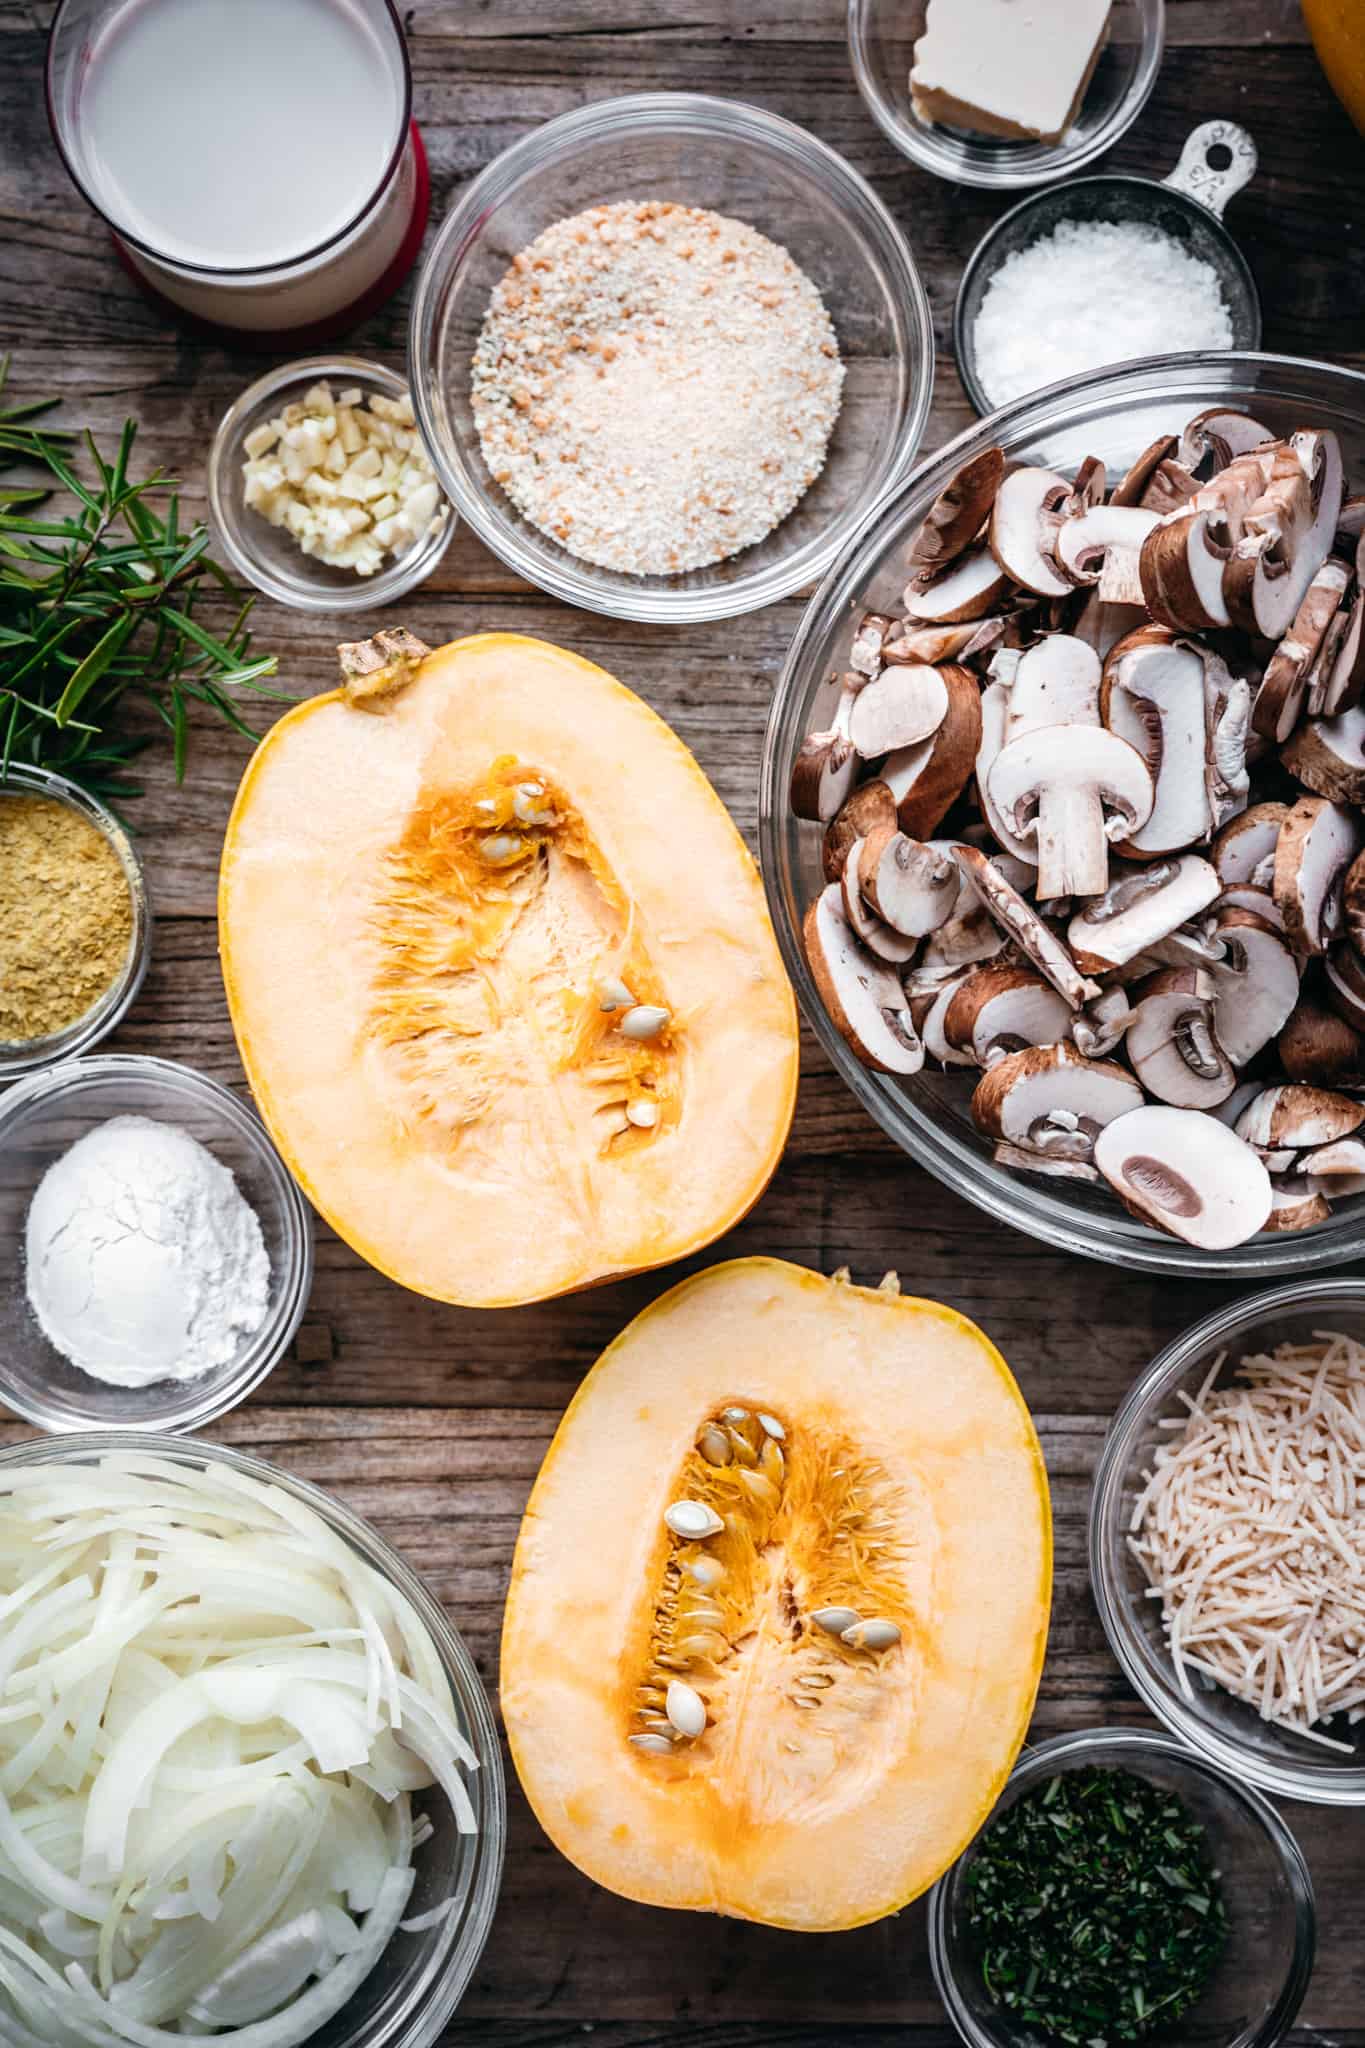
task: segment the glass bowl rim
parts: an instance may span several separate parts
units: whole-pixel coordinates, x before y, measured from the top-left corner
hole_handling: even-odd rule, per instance
[[[750,102],[694,92],[655,91],[620,95],[575,107],[514,140],[455,197],[424,258],[413,295],[408,331],[408,374],[415,412],[433,469],[458,515],[499,560],[542,591],[582,610],[642,623],[689,624],[734,618],[784,599],[820,580],[880,497],[899,487],[919,453],[933,398],[935,346],[928,294],[908,240],[890,210],[851,163],[809,130]],[[687,590],[660,578],[603,586],[564,549],[544,561],[489,515],[494,495],[457,446],[448,449],[439,431],[428,356],[438,308],[453,274],[479,239],[490,212],[511,192],[580,148],[627,131],[665,137],[671,132],[767,146],[787,158],[805,178],[824,178],[841,210],[862,209],[872,220],[895,264],[892,295],[909,334],[904,367],[919,353],[917,387],[910,390],[892,458],[874,496],[859,514],[852,509],[792,556],[726,584]]]
[[[1067,1764],[1084,1765],[1103,1752],[1116,1752],[1137,1767],[1144,1756],[1154,1756],[1214,1785],[1259,1825],[1283,1871],[1295,1915],[1292,1963],[1274,2007],[1240,2048],[1275,2048],[1292,2027],[1311,1979],[1317,1944],[1316,1898],[1310,1870],[1295,1834],[1261,1791],[1238,1780],[1170,1734],[1118,1725],[1097,1727],[1056,1735],[1025,1748],[1002,1789],[1001,1798],[1012,1788],[1024,1788]],[[959,1974],[949,1933],[950,1903],[974,1844],[970,1844],[930,1891],[927,1914],[930,1961],[935,1983],[952,2024],[970,2048],[999,2048],[998,2037],[980,2028],[959,1992]],[[999,1809],[999,1801],[982,1825],[983,1832]]]
[[[486,1687],[463,1637],[415,1567],[364,1517],[322,1487],[256,1455],[220,1442],[102,1429],[57,1437],[36,1437],[0,1447],[0,1485],[7,1467],[106,1453],[148,1453],[224,1464],[266,1484],[279,1486],[312,1510],[411,1603],[430,1635],[478,1757],[480,1777],[487,1788],[488,1821],[474,1839],[479,1845],[468,1894],[469,1918],[459,1926],[472,1937],[457,1945],[451,1916],[438,1923],[438,1935],[405,2004],[382,2035],[365,2034],[363,2043],[379,2048],[429,2048],[455,2010],[484,1949],[499,1899],[508,1831],[506,1780],[497,1728]],[[411,2002],[425,1998],[428,2004],[412,2021]],[[344,2048],[363,2048],[353,2032]]]
[[[170,1095],[192,1100],[222,1120],[257,1159],[279,1202],[282,1220],[281,1273],[276,1304],[231,1371],[182,1382],[183,1398],[170,1406],[166,1418],[151,1428],[144,1417],[125,1425],[106,1416],[61,1420],[27,1389],[5,1385],[4,1405],[56,1441],[69,1442],[80,1435],[99,1434],[127,1443],[141,1435],[160,1443],[198,1430],[236,1408],[265,1381],[285,1355],[306,1310],[313,1278],[314,1240],[311,1215],[298,1186],[253,1105],[236,1097],[224,1084],[190,1066],[148,1054],[115,1053],[63,1060],[26,1076],[0,1097],[0,1152],[8,1145],[14,1127],[31,1107],[60,1108],[63,1097],[86,1081],[152,1080]]]
[[[322,380],[360,384],[389,399],[410,391],[406,375],[372,359],[332,351],[296,359],[263,373],[239,393],[219,419],[210,446],[206,474],[206,496],[214,534],[235,570],[262,594],[291,609],[308,614],[348,613],[372,609],[398,600],[426,581],[442,558],[459,523],[454,507],[448,505],[444,527],[424,536],[371,577],[353,576],[351,585],[297,587],[280,576],[263,553],[265,535],[280,531],[244,505],[240,515],[230,504],[227,480],[242,456],[241,444],[254,416],[295,384],[306,385]],[[300,574],[307,574],[313,560],[299,550]],[[254,522],[260,529],[261,550],[253,546]]]
[[[123,968],[101,997],[62,1031],[29,1041],[6,1041],[0,1044],[0,1086],[89,1052],[121,1024],[141,990],[149,964],[153,940],[154,916],[142,863],[128,831],[102,799],[55,771],[15,760],[0,778],[0,801],[15,791],[44,796],[67,806],[100,830],[119,858],[129,889],[133,927]]]
[[[1240,1297],[1205,1314],[1165,1344],[1136,1378],[1108,1425],[1095,1470],[1087,1519],[1087,1553],[1092,1595],[1112,1653],[1145,1706],[1177,1740],[1217,1769],[1274,1796],[1330,1807],[1365,1807],[1365,1756],[1357,1765],[1268,1760],[1219,1732],[1176,1695],[1157,1688],[1133,1646],[1123,1598],[1109,1568],[1109,1538],[1122,1512],[1122,1488],[1144,1412],[1167,1396],[1173,1400],[1178,1383],[1196,1362],[1249,1320],[1268,1321],[1288,1311],[1344,1302],[1365,1312],[1365,1278],[1297,1279]]]
[[[1073,175],[1107,152],[1128,132],[1146,106],[1159,74],[1165,47],[1165,0],[1135,0],[1141,15],[1143,31],[1134,72],[1120,101],[1092,135],[1075,143],[1034,144],[1036,153],[1027,165],[993,167],[991,159],[968,157],[965,162],[950,160],[906,122],[876,83],[868,55],[867,15],[872,0],[847,0],[846,32],[852,68],[859,93],[878,128],[902,154],[944,181],[977,189],[1001,192],[1054,184]]]
[[[858,1063],[830,1019],[810,973],[799,928],[787,913],[783,843],[789,823],[788,782],[792,758],[783,750],[798,683],[819,644],[863,601],[862,593],[903,532],[910,495],[947,480],[968,451],[1031,429],[1069,427],[1086,402],[1112,383],[1134,381],[1133,403],[1157,396],[1156,382],[1204,371],[1215,385],[1220,372],[1281,372],[1329,379],[1356,394],[1365,431],[1365,371],[1307,358],[1262,351],[1172,352],[1101,368],[1028,394],[963,428],[878,500],[810,597],[793,635],[771,698],[759,772],[758,815],[759,860],[771,921],[801,1012],[849,1092],[893,1144],[943,1184],[991,1218],[1056,1249],[1142,1272],[1227,1282],[1286,1279],[1346,1262],[1365,1249],[1365,1208],[1323,1238],[1313,1233],[1256,1239],[1229,1252],[1208,1253],[1151,1229],[1120,1236],[1113,1226],[1124,1219],[1068,1208],[1064,1196],[1026,1186],[1022,1178],[954,1150],[939,1130],[939,1121],[888,1094],[884,1078]],[[1254,1247],[1259,1268],[1244,1256]]]

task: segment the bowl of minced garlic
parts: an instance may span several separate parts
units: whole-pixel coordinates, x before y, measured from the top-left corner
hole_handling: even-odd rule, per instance
[[[150,946],[151,916],[141,869],[126,834],[103,804],[59,775],[13,764],[0,784],[0,1079],[88,1050],[114,1028],[134,999],[145,971]]]

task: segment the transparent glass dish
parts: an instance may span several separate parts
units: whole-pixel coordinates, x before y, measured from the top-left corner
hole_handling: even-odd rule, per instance
[[[1201,2000],[1181,2021],[1178,2035],[1159,2031],[1153,2042],[1178,2041],[1189,2048],[1275,2048],[1289,2033],[1308,1986],[1316,1948],[1316,1911],[1310,1874],[1296,1840],[1266,1799],[1217,1771],[1167,1736],[1111,1727],[1056,1737],[1026,1751],[1009,1779],[995,1813],[1006,1811],[1022,1794],[1064,1772],[1093,1768],[1122,1770],[1176,1794],[1204,1828],[1222,1883],[1229,1924],[1229,1942]],[[983,1985],[968,1918],[968,1876],[981,1836],[930,1894],[929,1955],[939,1993],[960,2038],[972,2048],[1044,2048],[1040,2034],[1000,2011]]]
[[[902,153],[937,176],[959,184],[1002,192],[1057,182],[1075,175],[1111,148],[1131,127],[1152,92],[1161,63],[1164,41],[1164,0],[1114,0],[1108,35],[1074,125],[1057,143],[993,138],[925,120],[914,108],[909,81],[915,43],[924,31],[928,0],[848,0],[847,33],[854,75],[866,105],[884,134]]]
[[[170,1442],[155,1436],[93,1433],[59,1440],[34,1440],[0,1450],[0,1478],[7,1467],[74,1461],[89,1463],[110,1452],[151,1452],[199,1467],[218,1465],[281,1489],[320,1516],[329,1529],[409,1602],[429,1634],[451,1690],[457,1723],[479,1759],[478,1771],[463,1773],[478,1825],[475,1836],[459,1834],[445,1799],[437,1793],[416,1796],[434,1831],[414,1857],[417,1879],[405,1917],[418,1917],[450,1898],[458,1908],[421,1933],[397,1933],[369,1978],[336,2018],[308,2037],[307,2048],[432,2048],[460,2001],[484,1947],[496,1907],[507,1833],[505,1783],[497,1732],[484,1686],[470,1653],[442,1607],[415,1571],[370,1525],[320,1489],[279,1468],[220,1444]]]
[[[1128,1214],[1107,1189],[1027,1177],[999,1167],[970,1117],[971,1076],[925,1071],[906,1083],[871,1071],[855,1058],[825,1012],[806,961],[800,928],[807,908],[822,886],[819,827],[795,818],[788,799],[793,762],[805,733],[830,720],[836,695],[830,676],[844,668],[854,621],[866,608],[897,610],[906,578],[904,549],[936,493],[967,459],[995,444],[1013,461],[1074,470],[1088,453],[1103,457],[1115,478],[1144,447],[1212,402],[1244,405],[1274,432],[1304,426],[1336,429],[1350,477],[1365,478],[1365,374],[1263,353],[1170,355],[1101,371],[1022,399],[961,434],[878,506],[814,595],[799,625],[774,696],[764,745],[759,800],[760,860],[782,954],[803,1008],[827,1054],[857,1099],[887,1134],[936,1177],[994,1217],[1054,1246],[1136,1270],[1247,1282],[1321,1269],[1365,1251],[1365,1195],[1337,1203],[1329,1221],[1304,1233],[1262,1236],[1228,1251],[1206,1252],[1156,1231]]]
[[[406,595],[426,581],[444,554],[456,526],[448,506],[444,523],[386,561],[380,571],[366,577],[306,555],[288,529],[275,526],[245,501],[243,470],[246,437],[321,380],[338,392],[351,387],[392,400],[403,396],[409,387],[401,375],[374,361],[341,355],[321,355],[288,363],[262,376],[239,396],[220,421],[209,453],[207,493],[212,523],[221,547],[238,573],[263,593],[298,610],[320,614],[375,610]]]
[[[201,1428],[239,1404],[262,1383],[289,1347],[306,1307],[312,1281],[313,1241],[309,1210],[254,1111],[218,1083],[187,1067],[148,1056],[111,1054],[64,1062],[20,1081],[0,1099],[0,1401],[38,1427],[55,1434],[99,1430],[183,1433]],[[25,1267],[25,1226],[31,1200],[45,1172],[86,1132],[120,1114],[143,1116],[186,1129],[234,1174],[238,1187],[259,1218],[270,1265],[270,1294],[264,1321],[227,1364],[190,1379],[159,1381],[142,1388],[112,1386],[75,1368],[49,1342],[28,1305]]]
[[[104,804],[60,774],[15,762],[0,785],[0,804],[12,795],[42,796],[64,804],[99,830],[116,852],[128,885],[132,914],[132,929],[126,961],[112,983],[87,1011],[62,1030],[36,1039],[0,1042],[0,1083],[91,1049],[118,1026],[136,998],[145,977],[151,951],[153,920],[145,879],[130,836]]]
[[[841,156],[807,132],[755,107],[692,94],[656,93],[590,104],[546,123],[509,148],[461,193],[438,233],[417,285],[410,328],[409,367],[415,408],[434,467],[460,515],[504,564],[544,591],[587,610],[662,624],[726,618],[766,605],[816,582],[880,496],[906,474],[918,450],[932,397],[934,353],[928,301],[909,247],[886,208]],[[848,377],[825,469],[788,517],[762,542],[721,563],[676,576],[625,574],[580,560],[522,516],[484,464],[470,402],[470,363],[492,291],[519,252],[552,224],[595,205],[639,198],[669,199],[741,219],[784,246],[821,291],[836,330]]]
[[[1171,1732],[1219,1767],[1278,1796],[1336,1806],[1365,1806],[1365,1725],[1330,1724],[1332,1738],[1352,1744],[1349,1753],[1336,1752],[1261,1719],[1254,1709],[1211,1685],[1184,1696],[1163,1642],[1159,1602],[1148,1594],[1146,1577],[1126,1547],[1133,1509],[1158,1442],[1170,1440],[1157,1426],[1163,1417],[1183,1413],[1180,1395],[1197,1391],[1222,1353],[1228,1357],[1219,1381],[1232,1378],[1238,1359],[1285,1342],[1311,1342],[1316,1333],[1332,1330],[1365,1342],[1365,1281],[1329,1279],[1285,1285],[1230,1304],[1192,1326],[1157,1356],[1133,1387],[1110,1427],[1095,1477],[1089,1527],[1090,1567],[1096,1603],[1112,1649],[1145,1704]]]

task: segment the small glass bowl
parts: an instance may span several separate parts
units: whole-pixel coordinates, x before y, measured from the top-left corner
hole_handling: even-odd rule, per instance
[[[311,2039],[310,2048],[432,2048],[456,2009],[480,1957],[493,1920],[503,1868],[507,1830],[505,1779],[497,1732],[485,1688],[470,1653],[442,1607],[414,1569],[369,1524],[319,1488],[278,1467],[215,1443],[178,1444],[154,1436],[93,1433],[56,1442],[37,1439],[0,1449],[0,1478],[7,1468],[72,1461],[90,1464],[106,1453],[152,1452],[197,1466],[219,1466],[281,1490],[317,1514],[333,1534],[409,1603],[430,1637],[451,1692],[456,1723],[476,1754],[480,1768],[463,1774],[478,1826],[474,1836],[459,1834],[446,1801],[438,1793],[422,1800],[434,1833],[415,1855],[416,1884],[404,1917],[418,1917],[451,1898],[458,1906],[424,1931],[396,1933],[371,1975],[339,2014]]]
[[[0,1098],[0,1401],[41,1429],[57,1434],[90,1430],[187,1432],[199,1429],[239,1404],[263,1381],[284,1354],[303,1316],[312,1280],[313,1242],[310,1217],[302,1196],[255,1114],[224,1087],[187,1067],[143,1055],[110,1054],[66,1062],[25,1079]],[[160,1381],[141,1388],[114,1387],[73,1367],[47,1340],[29,1306],[25,1273],[25,1226],[31,1200],[46,1170],[89,1130],[117,1115],[141,1115],[186,1129],[235,1175],[238,1187],[259,1218],[270,1263],[270,1297],[264,1321],[230,1363],[192,1379]]]
[[[1158,1355],[1135,1384],[1110,1426],[1096,1473],[1090,1509],[1089,1544],[1091,1578],[1099,1614],[1115,1656],[1144,1702],[1169,1730],[1217,1766],[1280,1797],[1336,1806],[1365,1806],[1365,1724],[1329,1726],[1332,1737],[1352,1744],[1351,1754],[1331,1750],[1261,1719],[1254,1709],[1211,1685],[1183,1694],[1163,1640],[1160,1606],[1127,1546],[1132,1512],[1156,1447],[1170,1437],[1158,1427],[1161,1418],[1183,1413],[1180,1395],[1197,1391],[1222,1353],[1228,1356],[1220,1380],[1232,1378],[1239,1358],[1333,1330],[1365,1342],[1365,1281],[1327,1279],[1287,1284],[1219,1309],[1185,1331]]]
[[[444,553],[457,523],[451,510],[438,530],[427,533],[369,578],[325,564],[304,553],[287,529],[276,527],[245,502],[242,471],[247,436],[320,381],[396,400],[409,390],[405,378],[385,366],[365,359],[338,355],[321,355],[292,362],[262,376],[242,393],[221,419],[209,453],[207,492],[212,521],[223,550],[239,574],[265,594],[296,609],[319,614],[372,610],[402,597],[426,581]]]
[[[882,131],[902,153],[936,175],[959,184],[1002,192],[1053,183],[1076,174],[1112,147],[1137,119],[1155,84],[1164,46],[1164,0],[1114,0],[1107,37],[1075,123],[1057,143],[988,137],[924,120],[913,106],[909,81],[915,43],[924,31],[928,0],[848,0],[847,32],[853,70],[865,103]]]
[[[1255,1792],[1218,1772],[1167,1736],[1111,1727],[1054,1737],[1027,1751],[1008,1780],[995,1814],[1003,1813],[1025,1793],[1061,1773],[1093,1767],[1122,1770],[1177,1795],[1205,1829],[1213,1862],[1220,1874],[1229,1926],[1228,1944],[1203,1997],[1181,2023],[1180,2040],[1207,2048],[1273,2048],[1287,2037],[1308,1987],[1316,1949],[1316,1912],[1311,1877],[1298,1843],[1270,1804]],[[988,1996],[975,1958],[966,1878],[983,1837],[979,1837],[930,1894],[928,1924],[931,1964],[939,1993],[960,2038],[972,2048],[1039,2048],[1039,2035],[1010,2017]]]
[[[153,918],[144,875],[128,834],[102,802],[62,776],[43,769],[15,763],[0,784],[0,804],[15,794],[43,796],[66,805],[102,832],[119,858],[128,885],[132,910],[132,930],[126,960],[117,977],[89,1009],[61,1031],[31,1040],[0,1041],[0,1083],[87,1051],[114,1030],[133,1004],[144,980],[151,952]]]
[[[657,93],[588,104],[545,124],[509,148],[463,191],[441,228],[417,283],[410,330],[409,367],[415,408],[434,468],[463,519],[505,564],[544,591],[589,611],[665,625],[726,618],[765,606],[813,583],[847,543],[878,498],[907,472],[919,447],[932,397],[934,345],[927,298],[908,245],[879,198],[837,153],[802,129],[755,107],[693,94]],[[783,246],[819,289],[833,320],[848,376],[824,472],[768,538],[721,563],[676,576],[630,575],[580,560],[523,517],[486,468],[475,428],[469,390],[471,360],[492,291],[519,252],[552,224],[594,205],[639,198],[670,199],[744,220]]]

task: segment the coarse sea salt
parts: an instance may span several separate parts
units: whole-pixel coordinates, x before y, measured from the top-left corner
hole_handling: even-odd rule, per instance
[[[1231,317],[1216,271],[1157,228],[1138,223],[1062,221],[1052,232],[1005,259],[985,292],[972,330],[976,373],[992,407],[1103,365],[1174,351],[1229,349],[1234,341]]]

